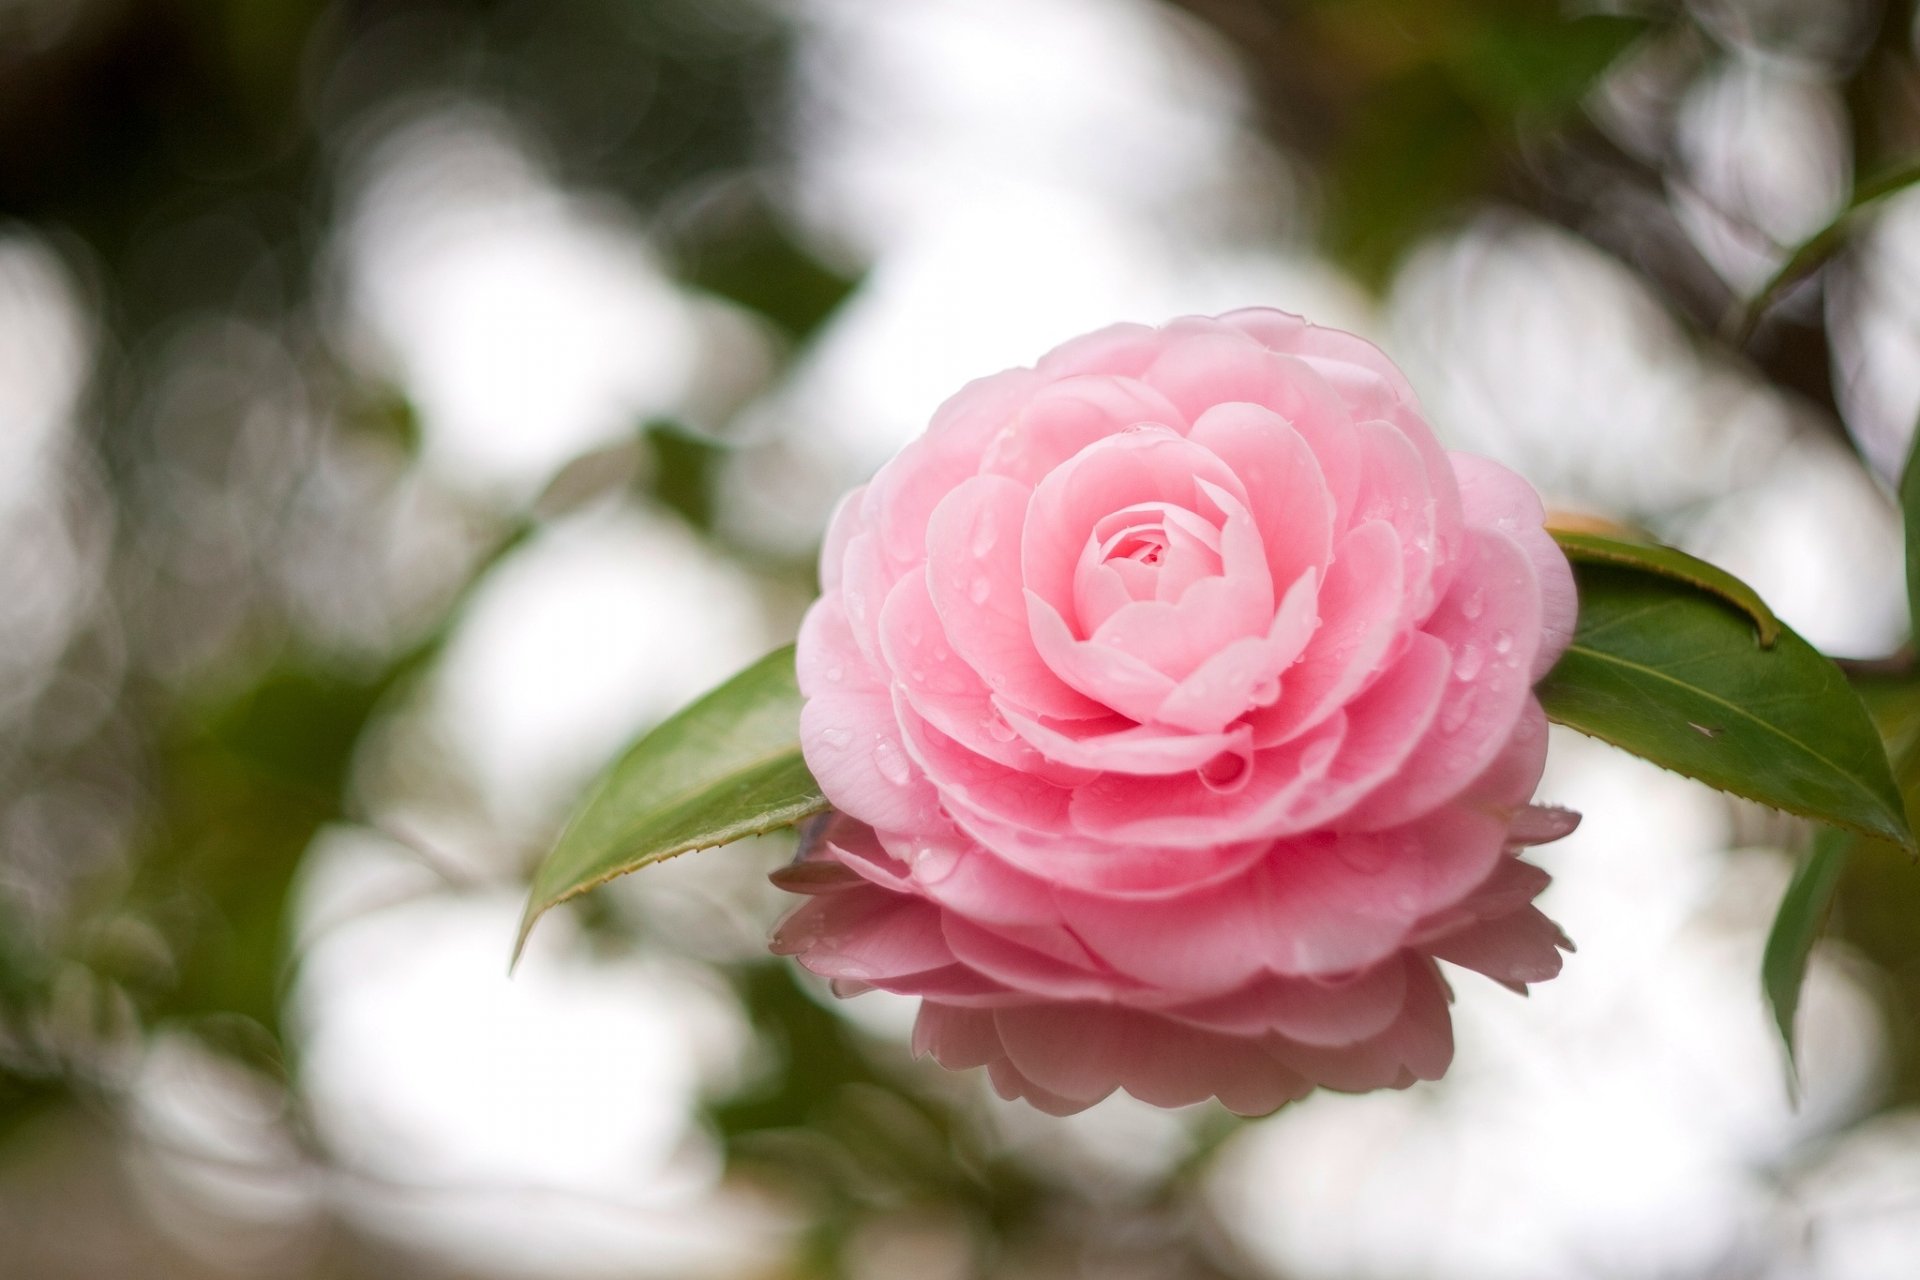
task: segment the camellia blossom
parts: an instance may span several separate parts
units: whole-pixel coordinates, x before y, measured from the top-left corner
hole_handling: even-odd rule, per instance
[[[921,997],[914,1046],[950,1068],[985,1066],[997,1091],[1057,1114],[1080,1110],[1118,1088],[1167,1107],[1215,1097],[1237,1113],[1263,1114],[1319,1086],[1359,1091],[1439,1077],[1451,1059],[1450,994],[1437,960],[1475,969],[1516,990],[1556,975],[1566,939],[1531,903],[1549,880],[1517,851],[1567,833],[1575,816],[1530,804],[1547,752],[1546,720],[1531,688],[1568,643],[1577,611],[1572,577],[1530,485],[1494,462],[1440,449],[1401,373],[1369,342],[1274,310],[1250,310],[1154,327],[1115,325],[960,390],[915,440],[837,510],[821,556],[822,596],[805,618],[797,653],[804,756],[833,807],[777,882],[808,897],[779,927],[773,944],[847,994],[873,988]]]

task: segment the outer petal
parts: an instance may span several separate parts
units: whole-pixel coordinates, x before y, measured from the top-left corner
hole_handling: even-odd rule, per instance
[[[1468,553],[1451,591],[1426,626],[1427,633],[1445,642],[1453,656],[1453,675],[1435,721],[1402,769],[1357,807],[1348,825],[1375,830],[1404,822],[1458,794],[1494,760],[1514,737],[1514,730],[1531,698],[1531,666],[1539,631],[1540,600],[1530,564],[1517,546],[1503,535],[1483,530],[1469,531]]]
[[[1094,442],[1142,424],[1156,424],[1184,432],[1186,417],[1154,389],[1132,378],[1087,375],[1067,377],[1041,388],[989,442],[979,467],[983,473],[1003,475],[1031,489],[1054,469]]]
[[[1544,528],[1545,511],[1533,487],[1502,465],[1474,455],[1456,452],[1448,455],[1458,480],[1463,513],[1470,526],[1495,530],[1512,539],[1526,555],[1532,567],[1541,598],[1541,641],[1530,672],[1535,680],[1545,675],[1569,643],[1577,618],[1577,599],[1571,570],[1565,556]]]
[[[1255,1042],[1184,1027],[1153,1015],[1110,1007],[1080,1004],[995,1010],[993,1018],[1013,1074],[993,1076],[997,1087],[1007,1085],[1019,1096],[1028,1096],[1020,1084],[1029,1083],[1050,1097],[1085,1108],[1118,1088],[1154,1105],[1173,1108],[1217,1097],[1230,1109],[1245,1114],[1261,1114],[1303,1095],[1310,1085],[1276,1061]]]
[[[922,830],[943,825],[934,791],[906,754],[888,691],[865,664],[835,598],[829,594],[812,608],[803,625],[797,665],[806,697],[800,716],[800,738],[804,757],[827,798],[841,811],[879,829]]]
[[[1305,439],[1315,455],[1335,507],[1335,528],[1345,527],[1359,475],[1359,460],[1351,435],[1352,415],[1333,388],[1310,366],[1301,360],[1271,352],[1245,335],[1230,330],[1196,336],[1172,343],[1141,378],[1158,389],[1194,422],[1214,405],[1243,402],[1264,406],[1279,415]]]

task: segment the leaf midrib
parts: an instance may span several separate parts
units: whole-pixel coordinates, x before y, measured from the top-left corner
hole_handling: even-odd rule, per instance
[[[1877,808],[1883,803],[1881,797],[1857,782],[1850,771],[1804,742],[1765,720],[1710,691],[1672,676],[1657,668],[1594,649],[1580,643],[1576,639],[1568,651],[1650,676],[1724,708],[1743,720],[1792,745],[1835,772],[1854,790],[1872,800]]]

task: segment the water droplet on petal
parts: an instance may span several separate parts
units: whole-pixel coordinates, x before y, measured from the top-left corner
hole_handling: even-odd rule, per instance
[[[1455,655],[1454,672],[1455,678],[1462,681],[1471,681],[1481,670],[1484,663],[1484,657],[1478,645],[1470,642]]]
[[[819,736],[821,743],[828,748],[835,750],[843,750],[852,743],[852,735],[850,731],[839,728],[830,728],[822,731]]]
[[[1463,600],[1461,606],[1461,613],[1469,620],[1477,619],[1484,611],[1484,597],[1482,592],[1474,591]]]
[[[1455,733],[1463,726],[1470,712],[1470,705],[1466,698],[1457,698],[1449,701],[1440,714],[1438,728],[1445,734]]]
[[[959,859],[958,852],[950,847],[929,845],[917,848],[913,852],[910,871],[912,878],[924,884],[934,884],[949,878],[956,869]]]
[[[911,767],[898,746],[882,738],[876,744],[873,754],[874,765],[884,779],[897,786],[905,786],[911,779]]]
[[[984,576],[979,576],[974,579],[969,588],[969,598],[974,605],[983,605],[991,593],[992,588],[990,580]]]
[[[1016,736],[1016,732],[1004,718],[996,715],[983,720],[983,728],[989,737],[1000,742],[1011,742]]]
[[[1495,653],[1502,655],[1506,655],[1512,650],[1514,639],[1510,632],[1502,630],[1495,633],[1492,643]]]
[[[977,558],[985,557],[992,549],[997,541],[998,531],[997,527],[989,517],[983,514],[976,518],[971,534],[970,545],[971,553]]]
[[[826,680],[831,683],[840,683],[844,681],[846,674],[845,667],[840,664],[833,664],[826,668],[824,675]]]

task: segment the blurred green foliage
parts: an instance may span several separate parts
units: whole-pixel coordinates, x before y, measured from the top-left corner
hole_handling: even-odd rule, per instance
[[[417,693],[461,610],[494,565],[570,503],[613,499],[674,516],[724,553],[724,424],[634,423],[631,441],[583,463],[547,506],[450,494],[470,537],[369,642],[290,604],[279,575],[286,476],[237,462],[265,434],[298,461],[324,442],[365,443],[386,487],[338,497],[330,528],[375,521],[380,495],[416,479],[421,425],[405,391],[358,373],[319,337],[341,157],[424,101],[481,101],[524,128],[562,183],[614,199],[648,228],[681,283],[758,316],[793,360],[861,286],[859,271],[799,233],[774,181],[795,136],[788,91],[797,36],[789,6],[736,0],[78,0],[30,39],[0,7],[0,217],[50,244],[79,278],[100,329],[70,493],[104,546],[103,584],[65,650],[34,678],[0,756],[0,1118],[0,1171],[42,1159],[65,1116],[125,1121],[128,1060],[159,1035],[182,1032],[274,1083],[297,1132],[302,1106],[298,1043],[289,1033],[290,891],[317,832],[366,819],[355,773],[389,717]],[[1237,60],[1259,110],[1259,128],[1308,179],[1311,234],[1356,279],[1379,288],[1426,233],[1490,204],[1521,208],[1581,236],[1637,274],[1702,343],[1837,420],[1819,307],[1782,308],[1740,349],[1712,346],[1733,292],[1676,234],[1661,155],[1628,152],[1595,123],[1592,86],[1624,60],[1653,59],[1680,80],[1728,54],[1688,7],[1660,4],[1574,16],[1547,0],[1178,0]],[[976,1244],[972,1275],[1011,1274],[1010,1259],[1070,1257],[1089,1275],[1124,1252],[1130,1275],[1237,1276],[1255,1272],[1193,1225],[1192,1187],[1176,1175],[1158,1194],[1103,1199],[1069,1176],[1008,1153],[944,1084],[874,1044],[783,965],[760,960],[727,971],[769,1058],[767,1069],[706,1116],[732,1158],[806,1198],[815,1221],[792,1275],[842,1276],[861,1226],[918,1203],[958,1213]],[[172,344],[207,322],[243,323],[273,335],[316,410],[309,421],[194,415],[194,457],[155,408]],[[1920,1022],[1920,875],[1895,850],[1868,845],[1839,888],[1834,927],[1884,974],[1910,1027]],[[1859,173],[1882,172],[1917,141],[1910,4],[1887,2],[1862,48],[1824,70],[1845,90]],[[1879,674],[1872,690],[1889,742],[1905,741],[1920,697],[1908,676]],[[393,1275],[386,1253],[326,1252],[314,1276]],[[182,474],[195,476],[191,519],[241,512],[216,539],[180,535]],[[1920,1101],[1920,1045],[1904,1030],[1891,1102]],[[811,589],[810,566],[755,564],[796,595]],[[102,1173],[98,1219],[139,1217]],[[18,1253],[21,1280],[56,1275],[44,1251]],[[61,690],[105,703],[92,721],[74,713]],[[300,1131],[303,1155],[323,1167],[334,1156]],[[615,911],[589,919],[603,934],[632,927]],[[184,618],[207,628],[191,646],[172,641]],[[165,1275],[195,1276],[192,1262],[171,1256]],[[22,815],[54,814],[38,836]]]

